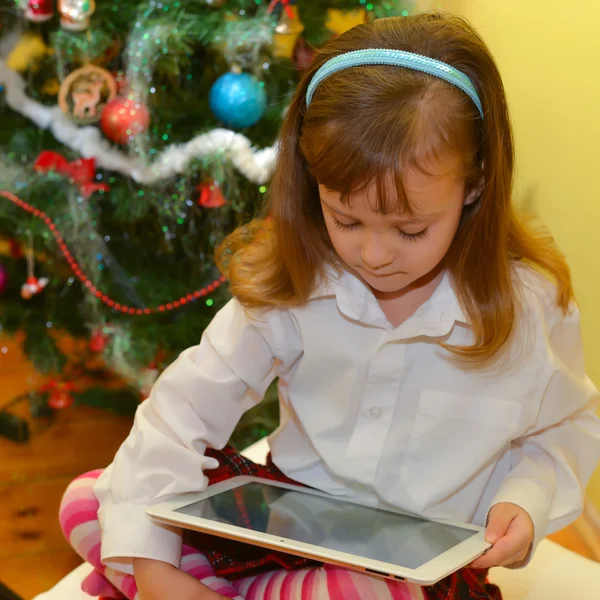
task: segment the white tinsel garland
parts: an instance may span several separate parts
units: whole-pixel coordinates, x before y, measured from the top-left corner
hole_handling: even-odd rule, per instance
[[[78,152],[85,158],[94,158],[99,167],[123,174],[142,184],[151,185],[179,173],[184,173],[190,162],[195,159],[214,155],[218,152],[225,153],[237,170],[249,180],[257,184],[265,183],[269,179],[274,165],[276,154],[275,146],[259,150],[254,149],[246,137],[230,130],[219,128],[195,137],[185,144],[173,145],[167,148],[149,165],[144,164],[136,158],[131,157],[111,146],[96,127],[90,126],[79,127],[71,122],[58,106],[47,107],[29,98],[25,92],[25,83],[22,77],[0,60],[0,84],[4,86],[7,104],[14,110],[30,119],[41,129],[49,129],[58,141]]]

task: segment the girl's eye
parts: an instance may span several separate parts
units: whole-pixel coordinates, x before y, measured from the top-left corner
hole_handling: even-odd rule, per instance
[[[419,232],[413,233],[408,233],[401,230],[399,230],[399,232],[402,236],[403,238],[408,240],[409,241],[413,242],[423,238],[427,235],[428,229],[429,228],[425,228],[425,229]]]
[[[348,231],[356,229],[359,225],[358,223],[348,224],[343,223],[333,216],[332,215],[332,219],[335,226],[344,231]]]

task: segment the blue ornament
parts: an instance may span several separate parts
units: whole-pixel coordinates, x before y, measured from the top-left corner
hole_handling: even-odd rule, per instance
[[[229,72],[219,77],[211,88],[209,96],[209,104],[211,110],[217,119],[227,126],[237,129],[241,129],[252,126],[258,122],[265,112],[267,97],[265,90],[255,78],[247,73],[241,73]]]

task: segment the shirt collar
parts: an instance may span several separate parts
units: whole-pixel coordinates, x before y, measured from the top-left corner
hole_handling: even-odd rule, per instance
[[[430,298],[408,319],[396,329],[390,325],[376,299],[368,287],[355,275],[345,270],[338,272],[334,267],[326,267],[325,276],[311,295],[311,299],[330,297],[335,298],[339,311],[348,318],[359,323],[394,331],[394,338],[403,339],[420,336],[443,337],[449,333],[457,322],[468,326],[469,320],[462,308],[454,290],[450,275],[446,272]]]

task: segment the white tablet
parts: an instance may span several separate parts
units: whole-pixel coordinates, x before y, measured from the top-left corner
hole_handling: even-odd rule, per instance
[[[421,585],[430,585],[468,564],[491,546],[484,541],[484,529],[466,524],[432,521],[385,508],[369,506],[309,489],[249,476],[240,476],[213,485],[201,493],[187,494],[149,508],[147,513],[161,522],[273,549],[365,572],[377,576],[407,581]]]

